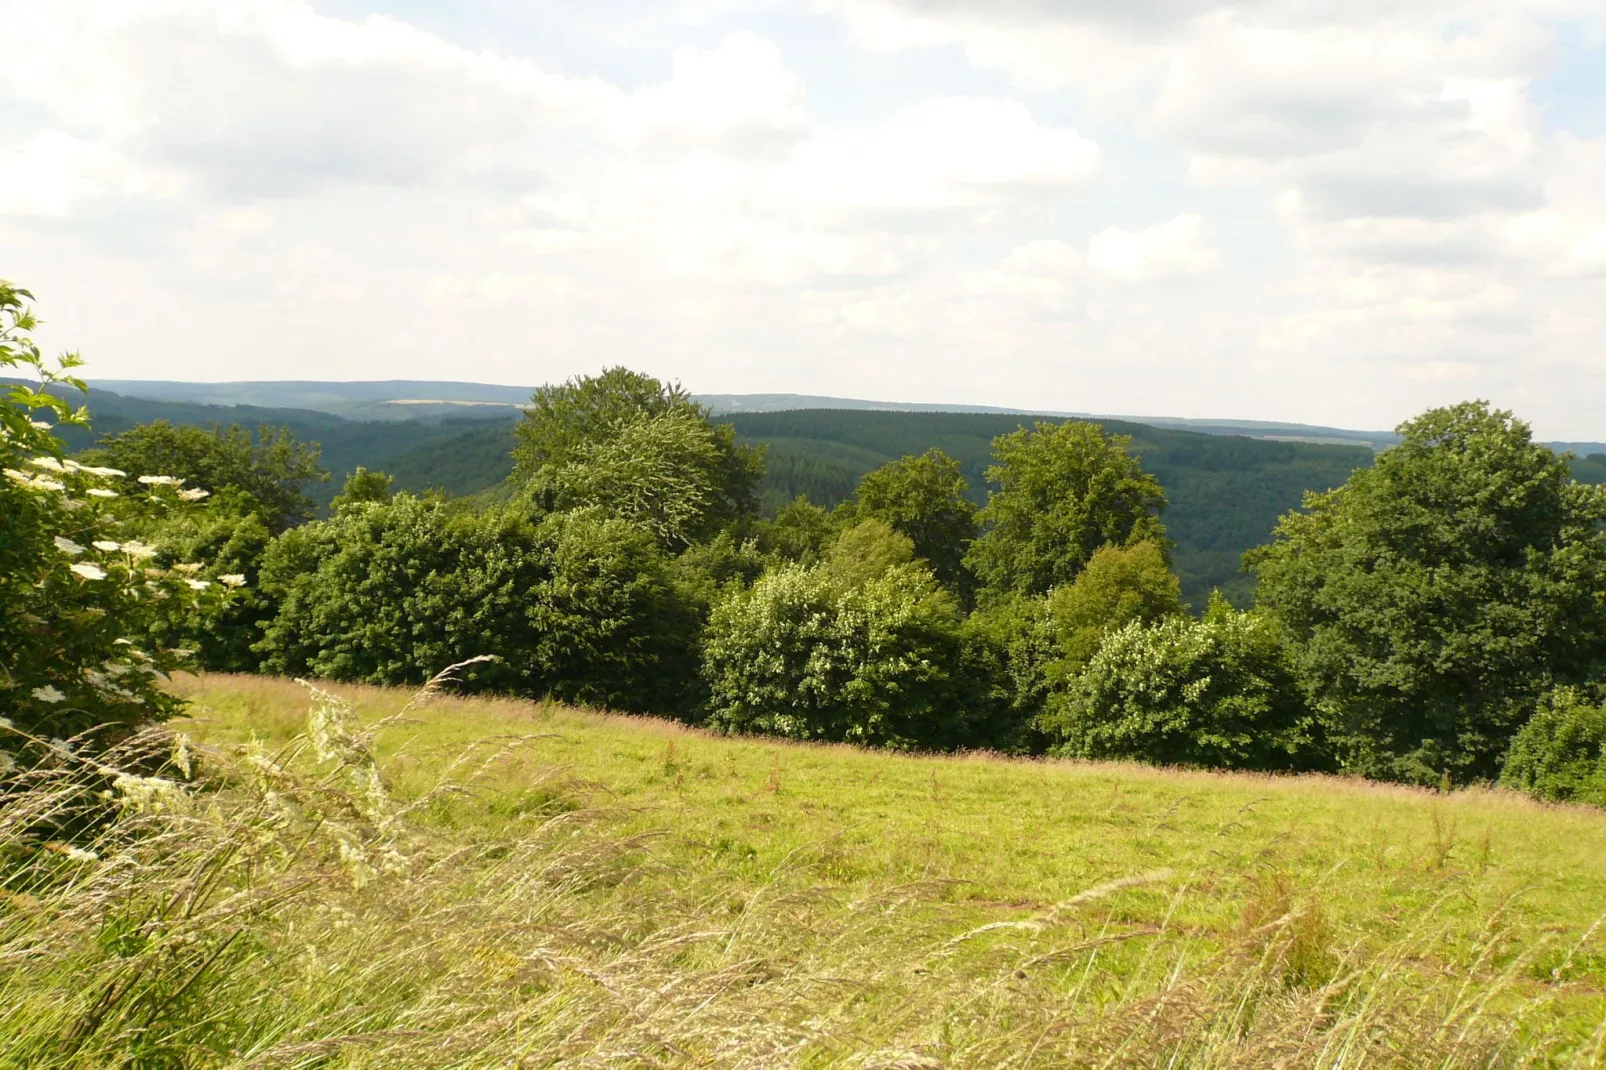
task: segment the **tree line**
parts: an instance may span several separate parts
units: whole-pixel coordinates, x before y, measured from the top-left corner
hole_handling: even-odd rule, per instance
[[[493,654],[464,672],[469,687],[679,718],[718,730],[906,749],[984,748],[1009,753],[1270,771],[1329,771],[1431,786],[1500,781],[1547,798],[1606,802],[1606,491],[1584,484],[1514,416],[1478,401],[1430,411],[1398,428],[1402,441],[1334,491],[1310,495],[1246,561],[1257,580],[1255,606],[1244,611],[1215,596],[1196,616],[1184,604],[1163,519],[1168,498],[1126,437],[1086,421],[1040,422],[996,437],[981,496],[956,460],[938,448],[900,458],[863,475],[850,498],[829,510],[800,496],[766,517],[758,509],[765,458],[675,386],[617,367],[538,390],[516,434],[512,475],[500,496],[468,500],[394,492],[389,476],[358,468],[316,521],[305,487],[324,476],[316,449],[282,431],[138,425],[70,457],[55,432],[84,419],[47,390],[11,386],[5,394],[0,704],[9,710],[7,762],[44,761],[74,733],[109,732],[171,714],[160,676],[182,666],[417,685],[445,665]],[[25,292],[0,290],[0,362],[57,379],[32,346]]]

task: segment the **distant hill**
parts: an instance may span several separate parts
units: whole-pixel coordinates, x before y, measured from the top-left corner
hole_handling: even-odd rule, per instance
[[[253,381],[210,383],[148,380],[98,380],[92,385],[130,397],[230,406],[243,405],[314,410],[363,420],[397,420],[454,415],[517,417],[533,392],[533,387],[446,381],[395,380],[339,382],[307,381]],[[878,411],[978,413],[1112,420],[1205,433],[1268,439],[1338,444],[1359,443],[1381,450],[1397,440],[1391,432],[1354,430],[1279,422],[1116,415],[975,405],[892,402],[777,392],[773,394],[700,394],[693,397],[717,414],[818,409]]]
[[[469,383],[401,380],[342,382],[308,381],[254,381],[210,383],[146,380],[98,380],[90,385],[132,398],[226,406],[245,405],[313,410],[353,419],[406,421],[422,417],[465,415],[516,417],[530,397],[533,388]]]

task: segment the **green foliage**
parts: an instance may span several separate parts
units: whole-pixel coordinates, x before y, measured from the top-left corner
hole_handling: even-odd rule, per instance
[[[340,492],[331,500],[330,507],[333,512],[357,503],[388,502],[393,496],[394,478],[383,472],[375,471],[371,472],[364,466],[358,466],[346,479]]]
[[[1308,498],[1305,512],[1290,514],[1279,524],[1274,542],[1249,558],[1259,575],[1261,604],[1284,621],[1296,643],[1299,671],[1346,768],[1368,776],[1438,785],[1446,775],[1458,782],[1495,777],[1509,742],[1541,694],[1554,686],[1587,681],[1606,653],[1606,538],[1606,490],[1572,482],[1566,461],[1532,440],[1527,425],[1479,401],[1431,411],[1400,426],[1403,441],[1337,491]]]
[[[154,614],[146,634],[159,646],[191,650],[195,666],[217,671],[252,672],[260,668],[260,658],[252,649],[278,605],[259,585],[261,565],[272,537],[255,500],[232,486],[210,497],[204,505],[188,503],[153,517],[130,516],[122,521],[125,532],[136,530],[156,553],[155,563],[167,567],[198,564],[205,573],[222,578],[236,590],[232,598],[200,608],[182,603],[163,603]]]
[[[1501,774],[1501,783],[1549,801],[1586,803],[1606,807],[1606,708],[1574,688],[1562,688],[1544,697],[1535,713],[1514,737]]]
[[[678,409],[661,413],[628,417],[613,426],[608,437],[578,444],[570,461],[544,469],[531,483],[558,509],[594,508],[651,529],[665,547],[680,549],[713,533],[718,524],[729,519],[719,501],[722,457],[705,418]]]
[[[1173,566],[1182,582],[1184,601],[1201,607],[1216,588],[1241,608],[1253,603],[1253,579],[1242,570],[1242,553],[1266,541],[1280,516],[1299,505],[1306,491],[1324,491],[1342,484],[1354,470],[1372,464],[1372,451],[1364,446],[1270,440],[1176,430],[1110,420],[1100,422],[1107,432],[1132,436],[1131,448],[1164,489],[1169,504],[1164,513]],[[1015,431],[1032,418],[1005,414],[826,410],[728,414],[743,440],[765,448],[765,474],[760,493],[766,510],[772,510],[801,494],[830,509],[850,499],[862,475],[897,458],[938,448],[958,461],[972,501],[982,504],[993,437]]]
[[[173,425],[164,419],[103,438],[85,459],[133,472],[155,472],[173,476],[213,494],[231,486],[254,498],[264,521],[275,534],[310,518],[315,504],[303,491],[306,483],[327,480],[329,475],[319,464],[319,447],[298,442],[288,427],[259,427],[256,436],[238,426],[202,428]]]
[[[1307,767],[1313,758],[1308,713],[1287,657],[1283,636],[1275,621],[1253,613],[1242,614],[1217,598],[1201,621],[1174,615],[1152,624],[1136,619],[1108,636],[1083,672],[1047,700],[1042,726],[1058,740],[1056,754],[1087,759],[1120,759],[1215,768],[1272,770]]]
[[[805,497],[798,497],[779,509],[771,519],[757,521],[753,526],[755,544],[761,553],[781,560],[812,565],[821,559],[838,534],[838,527],[831,514],[821,507],[814,505]]]
[[[1105,635],[1134,621],[1150,623],[1183,613],[1179,582],[1168,566],[1164,546],[1151,540],[1125,547],[1105,546],[1095,551],[1073,583],[1056,588],[1048,597],[1048,614],[1060,653],[1060,662],[1067,674],[1078,671],[1093,657]]]
[[[190,607],[222,597],[212,582],[198,575],[153,567],[150,548],[126,537],[109,505],[125,493],[124,515],[157,516],[180,505],[170,481],[126,485],[121,472],[63,459],[63,446],[41,414],[72,426],[86,419],[45,387],[76,388],[81,384],[64,374],[80,362],[71,354],[50,365],[30,337],[37,324],[25,291],[0,281],[0,367],[36,375],[41,386],[0,384],[0,712],[0,775],[18,761],[66,764],[74,747],[94,753],[118,742],[138,726],[169,718],[182,704],[161,685],[163,673],[180,665],[178,654],[143,642],[153,619],[171,604]]]
[[[469,669],[465,680],[473,686],[644,712],[672,713],[686,710],[696,694],[695,618],[677,595],[667,565],[649,532],[625,521],[588,512],[553,514],[537,522],[514,510],[466,513],[403,493],[389,502],[349,504],[331,519],[291,530],[274,542],[263,564],[262,587],[282,604],[259,646],[267,671],[379,683],[422,683],[442,667],[485,654],[501,659]]]
[[[844,586],[852,586],[880,578],[896,567],[913,563],[915,559],[914,547],[910,539],[878,520],[863,521],[842,531],[827,553],[822,569]]]
[[[516,432],[514,479],[548,509],[600,506],[653,528],[666,546],[678,547],[714,533],[721,525],[752,515],[757,509],[756,487],[763,471],[761,450],[736,444],[733,427],[711,423],[706,410],[692,401],[682,388],[618,366],[594,377],[586,376],[538,389]]]
[[[1166,505],[1160,485],[1128,451],[1129,437],[1106,434],[1098,425],[1078,422],[1038,423],[1034,432],[1022,429],[994,440],[995,465],[988,469],[987,479],[998,486],[978,516],[987,530],[972,544],[966,563],[986,587],[998,593],[1040,594],[1074,580],[1094,551],[1105,544],[1123,545],[1165,537],[1157,515]]]
[[[966,740],[963,654],[958,606],[924,566],[896,563],[877,576],[849,584],[832,568],[783,565],[765,574],[750,590],[733,589],[714,609],[704,641],[704,673],[710,689],[710,723],[727,731],[907,748],[952,746]]]
[[[958,461],[935,447],[918,456],[906,456],[866,474],[858,484],[853,512],[860,518],[880,520],[911,540],[915,554],[927,562],[940,581],[955,591],[967,588],[969,579],[963,564],[966,553],[977,532],[976,507],[967,497],[969,488]]]
[[[1018,596],[994,600],[972,612],[962,624],[962,640],[974,682],[984,696],[978,704],[986,725],[977,735],[985,747],[1007,753],[1043,753],[1049,743],[1037,724],[1064,656],[1045,597]]]

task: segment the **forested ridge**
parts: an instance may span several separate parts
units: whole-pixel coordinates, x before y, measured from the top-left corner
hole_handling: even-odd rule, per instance
[[[1267,441],[1104,421],[1102,426],[1133,437],[1133,445],[1166,489],[1170,500],[1167,521],[1186,600],[1200,608],[1216,588],[1236,604],[1248,605],[1251,580],[1240,570],[1240,555],[1267,537],[1278,515],[1299,503],[1302,493],[1338,486],[1355,467],[1370,463],[1371,452],[1363,447]],[[319,412],[152,401],[91,389],[86,398],[95,431],[68,430],[66,440],[76,447],[158,418],[189,427],[232,423],[288,427],[299,440],[317,443],[334,482],[309,485],[308,497],[325,510],[343,477],[359,466],[392,474],[397,490],[437,490],[460,497],[499,491],[512,470],[512,420],[458,416],[406,421],[354,421]],[[795,410],[772,413],[736,413],[720,418],[735,427],[740,438],[765,449],[765,472],[759,488],[761,508],[769,514],[800,495],[829,509],[849,499],[862,475],[903,455],[938,447],[961,462],[973,502],[984,502],[991,441],[996,435],[1030,424],[1032,418],[1012,415],[841,410]]]

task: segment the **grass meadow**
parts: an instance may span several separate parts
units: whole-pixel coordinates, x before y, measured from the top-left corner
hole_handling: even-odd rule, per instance
[[[1327,778],[1278,778],[968,756],[908,756],[705,734],[676,724],[530,703],[331,685],[321,695],[284,680],[213,675],[175,681],[193,703],[177,765],[191,767],[192,787],[132,774],[115,782],[123,816],[78,848],[59,843],[24,858],[25,832],[82,788],[46,780],[0,814],[0,845],[12,861],[0,900],[0,1031],[3,1066],[278,1067],[843,1067],[918,1070],[953,1067],[1584,1067],[1606,1065],[1606,814],[1481,789],[1441,794]]]

